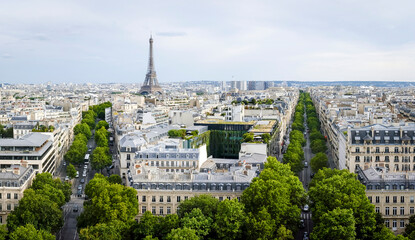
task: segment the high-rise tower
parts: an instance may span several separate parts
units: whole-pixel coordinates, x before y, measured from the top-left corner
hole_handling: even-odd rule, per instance
[[[159,93],[162,94],[162,88],[159,86],[155,69],[154,65],[153,54],[153,42],[152,35],[149,40],[150,47],[149,52],[149,59],[148,68],[145,80],[143,85],[141,88],[140,93],[144,95]]]

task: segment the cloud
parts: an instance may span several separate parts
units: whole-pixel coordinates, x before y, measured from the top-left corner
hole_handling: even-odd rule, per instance
[[[184,32],[157,32],[156,34],[157,36],[168,37],[176,37],[185,36],[188,34]]]
[[[13,56],[7,53],[5,53],[0,56],[5,59],[9,59],[13,58]]]

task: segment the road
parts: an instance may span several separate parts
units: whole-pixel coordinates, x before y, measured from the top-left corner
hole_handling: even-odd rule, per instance
[[[308,127],[307,126],[307,117],[305,113],[304,115],[304,125],[306,129],[304,137],[306,138],[306,144],[303,148],[304,154],[304,158],[305,158],[304,162],[307,162],[308,166],[306,167],[300,172],[299,177],[300,180],[303,184],[304,189],[308,192],[308,187],[311,180],[311,173],[312,173],[310,165],[310,161],[313,156],[314,158],[314,154],[311,152],[309,134],[307,131]],[[297,234],[295,238],[297,240],[302,240],[305,232],[309,233],[308,234],[312,231],[313,225],[312,219],[312,215],[311,211],[306,211],[308,212],[303,211],[301,214],[301,219],[303,219],[305,223],[305,228],[301,229],[300,230]]]

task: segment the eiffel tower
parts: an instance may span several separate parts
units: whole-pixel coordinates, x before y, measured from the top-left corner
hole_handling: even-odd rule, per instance
[[[163,93],[162,88],[159,86],[153,60],[153,42],[152,35],[149,40],[150,45],[149,54],[149,59],[148,68],[145,80],[143,86],[141,87],[140,94],[146,95],[158,93],[161,94]]]

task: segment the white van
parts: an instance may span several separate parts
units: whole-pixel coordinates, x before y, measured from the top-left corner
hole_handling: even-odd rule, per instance
[[[80,177],[79,176],[79,171],[77,171],[76,174],[76,178]]]

